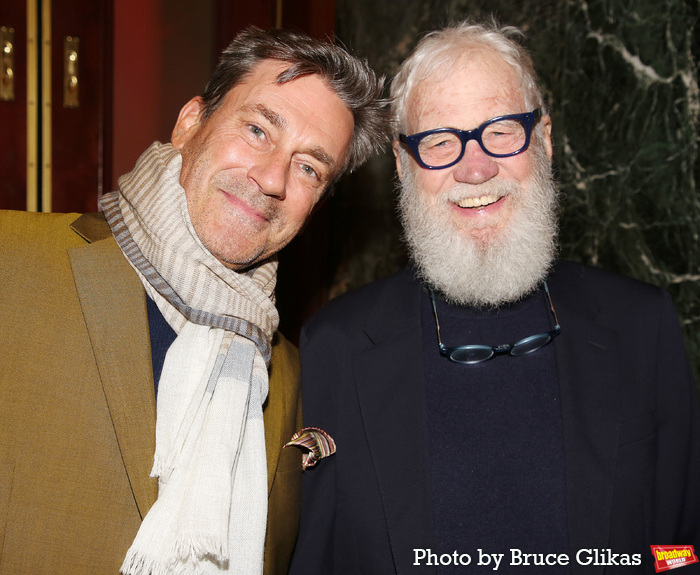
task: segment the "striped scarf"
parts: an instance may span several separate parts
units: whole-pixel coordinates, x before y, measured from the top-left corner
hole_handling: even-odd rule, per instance
[[[273,301],[277,262],[269,261],[243,274],[227,269],[201,244],[190,221],[184,189],[179,184],[181,156],[172,146],[155,143],[140,157],[133,171],[119,179],[119,190],[103,197],[102,206],[114,236],[147,291],[177,335],[166,356],[158,390],[155,456],[151,475],[159,478],[159,496],[145,518],[120,570],[126,575],[233,573],[249,575],[262,572],[267,506],[267,479],[262,406],[268,391],[267,365],[271,355],[271,340],[279,320]]]

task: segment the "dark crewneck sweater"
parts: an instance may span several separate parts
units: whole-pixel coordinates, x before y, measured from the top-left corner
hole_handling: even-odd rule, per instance
[[[154,382],[155,394],[157,395],[159,381],[164,363],[165,357],[170,346],[176,338],[176,333],[167,322],[153,300],[147,296],[147,309],[151,347]]]
[[[478,365],[456,364],[439,355],[433,311],[426,292],[422,295],[422,315],[430,476],[437,551],[441,553],[468,553],[472,558],[471,566],[439,567],[438,573],[481,571],[494,568],[477,565],[479,551],[504,554],[498,573],[546,573],[550,575],[568,572],[566,567],[511,566],[511,549],[519,549],[525,553],[567,553],[565,485],[563,443],[559,396],[553,348],[557,340],[531,355],[516,357],[502,356]],[[437,306],[443,344],[449,347],[470,344],[496,345],[514,342],[524,337],[552,330],[554,323],[546,297],[542,289],[519,303],[490,311],[451,306],[438,297]],[[553,292],[552,297],[556,308],[556,296]]]

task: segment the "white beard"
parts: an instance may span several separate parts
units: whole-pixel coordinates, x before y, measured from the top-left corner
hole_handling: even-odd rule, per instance
[[[432,204],[418,188],[413,171],[415,165],[405,150],[399,149],[403,178],[400,186],[399,211],[411,257],[421,277],[434,288],[442,293],[450,303],[480,307],[497,307],[502,304],[516,301],[534,291],[546,276],[556,255],[558,193],[552,177],[550,161],[542,146],[536,146],[533,155],[533,176],[522,187],[514,181],[490,180],[480,185],[458,184],[438,194]],[[452,202],[468,197],[492,194],[500,195],[509,194],[513,209],[506,227],[473,237],[458,228],[451,218]]]

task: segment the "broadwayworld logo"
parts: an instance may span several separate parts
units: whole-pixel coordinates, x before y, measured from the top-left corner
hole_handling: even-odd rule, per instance
[[[695,554],[693,545],[678,545],[674,546],[666,545],[651,545],[651,551],[655,561],[655,568],[657,573],[681,567],[699,562],[698,558]]]

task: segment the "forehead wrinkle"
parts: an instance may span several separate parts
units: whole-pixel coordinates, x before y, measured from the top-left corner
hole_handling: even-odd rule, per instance
[[[415,86],[407,101],[406,112],[407,123],[421,124],[421,118],[429,123],[436,115],[443,120],[437,125],[428,127],[422,126],[414,131],[419,132],[443,127],[464,130],[475,130],[482,124],[496,117],[527,111],[521,86],[517,77],[510,67],[497,60],[489,67],[487,62],[477,61],[468,63],[465,68],[474,67],[481,73],[486,73],[494,79],[488,89],[466,95],[473,99],[469,106],[476,107],[485,105],[490,109],[490,113],[469,125],[456,125],[451,116],[460,116],[464,108],[464,103],[458,98],[460,87],[457,76],[464,73],[464,69],[452,70],[455,74],[447,74],[440,70],[424,79]]]

